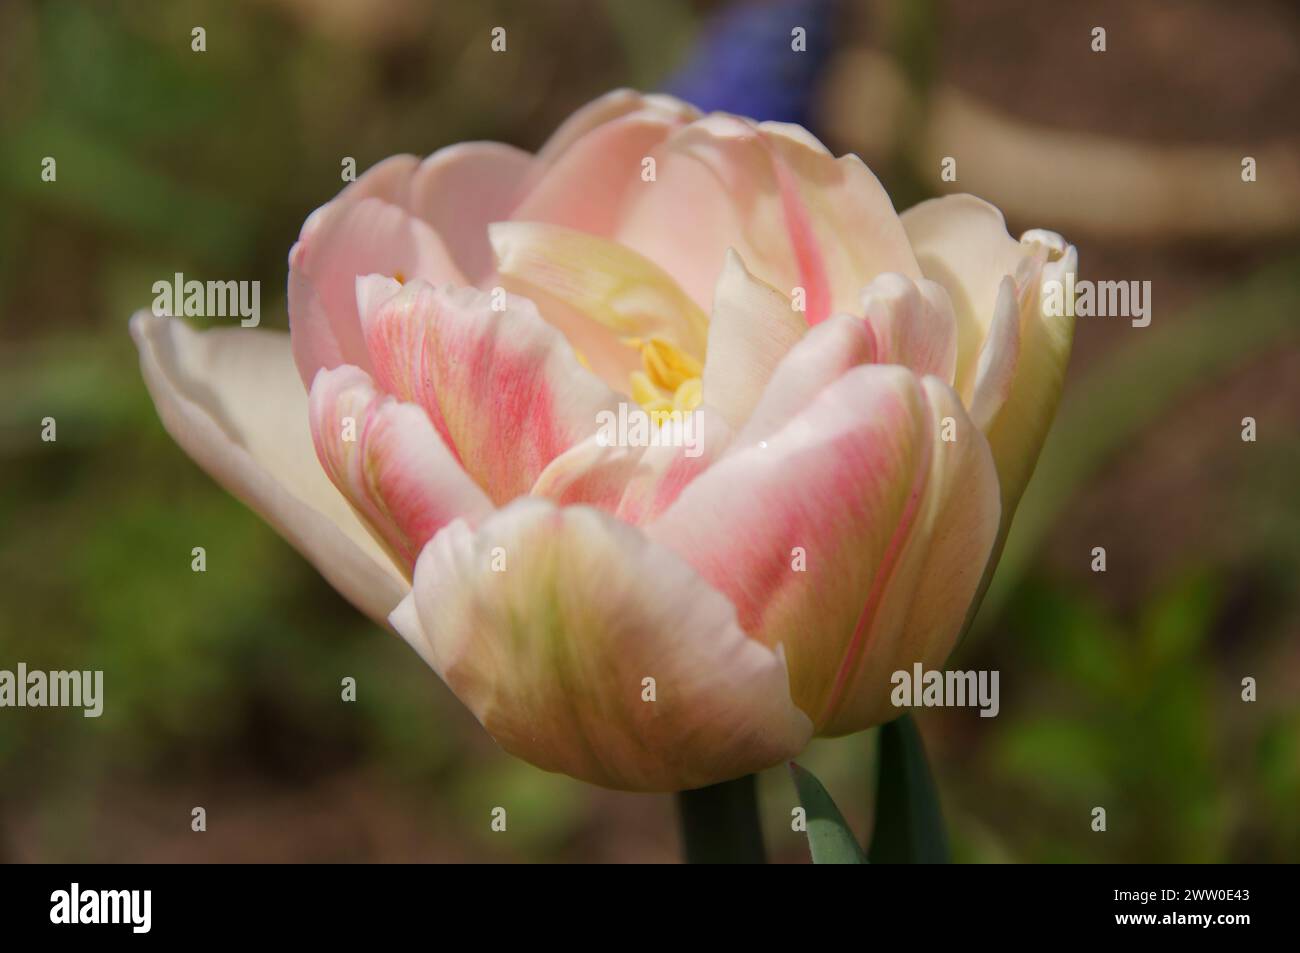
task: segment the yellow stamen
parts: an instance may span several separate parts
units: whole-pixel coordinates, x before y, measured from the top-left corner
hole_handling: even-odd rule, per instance
[[[699,377],[702,373],[702,365],[693,356],[664,339],[655,336],[647,340],[629,339],[627,343],[640,347],[643,368],[655,385],[673,393],[686,380]]]
[[[399,270],[400,271],[395,271],[393,277],[399,284],[404,285],[406,280],[403,272]]]
[[[637,371],[630,374],[631,390],[631,395],[637,403],[648,409],[652,403],[666,400],[645,373]]]
[[[663,338],[653,337],[648,339],[624,338],[622,343],[640,350],[644,370],[630,373],[631,396],[649,414],[656,425],[661,426],[672,420],[680,420],[682,413],[695,410],[702,402],[702,365],[695,357]]]

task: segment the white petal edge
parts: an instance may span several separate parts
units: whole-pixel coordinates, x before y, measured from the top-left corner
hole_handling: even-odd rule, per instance
[[[166,431],[218,483],[260,515],[317,568],[329,583],[362,612],[381,622],[410,589],[401,569],[387,556],[319,466],[309,431],[307,399],[291,354],[288,334],[231,327],[198,333],[179,320],[140,311],[131,319],[130,330],[139,350],[143,376]]]
[[[811,722],[792,703],[783,655],[749,638],[738,626],[734,607],[679,558],[634,528],[590,507],[561,507],[529,497],[496,512],[474,531],[460,520],[444,528],[425,548],[417,563],[412,591],[389,620],[508,751],[540,767],[608,787],[646,791],[681,790],[723,781],[776,764],[798,753],[811,734]],[[644,701],[646,677],[655,678],[656,700]]]

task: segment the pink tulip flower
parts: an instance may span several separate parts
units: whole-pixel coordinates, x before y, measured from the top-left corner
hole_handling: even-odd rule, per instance
[[[982,587],[1053,417],[1070,348],[1073,319],[1046,313],[1042,285],[1076,270],[1076,250],[1050,231],[1010,238],[998,210],[967,194],[929,200],[899,216],[875,176],[853,155],[836,158],[803,128],[700,113],[678,100],[618,90],[578,110],[536,155],[493,142],[456,144],[422,160],[403,155],[381,162],[308,217],[289,256],[289,334],[235,327],[196,332],[178,319],[139,313],[131,320],[145,379],[166,429],[199,464],[282,533],[351,603],[399,632],[508,751],[542,768],[613,788],[671,792],[728,780],[793,757],[813,735],[843,735],[891,720],[890,673],[944,664]],[[667,428],[696,413],[702,438],[693,456],[670,441],[647,446],[609,440],[599,421],[629,407]]]

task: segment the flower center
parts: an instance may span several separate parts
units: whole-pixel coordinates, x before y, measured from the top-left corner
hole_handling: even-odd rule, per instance
[[[702,366],[697,359],[663,338],[653,337],[646,339],[631,337],[622,339],[624,344],[639,349],[643,369],[630,373],[631,393],[634,400],[650,413],[655,423],[663,425],[675,411],[679,414],[695,410],[702,402]]]

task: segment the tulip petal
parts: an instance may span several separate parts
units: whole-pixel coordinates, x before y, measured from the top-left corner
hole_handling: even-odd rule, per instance
[[[953,390],[936,377],[926,377],[922,383],[932,422],[933,453],[923,498],[919,504],[912,533],[895,560],[895,568],[875,607],[868,604],[855,631],[855,644],[846,655],[821,728],[823,734],[840,735],[892,720],[901,713],[890,702],[891,677],[898,670],[912,672],[916,662],[926,671],[943,666],[961,633],[966,613],[976,595],[998,531],[1001,508],[997,473],[989,445]],[[951,440],[945,440],[945,425],[950,427]]]
[[[377,390],[366,372],[349,365],[319,372],[310,393],[309,405],[312,436],[320,462],[331,479],[383,539],[400,565],[411,568],[424,544],[442,527],[461,516],[475,524],[493,510],[491,503],[459,465],[421,407],[399,401]]]
[[[832,312],[856,309],[859,290],[878,272],[895,271],[918,278],[920,274],[895,211],[881,185],[860,161],[850,155],[837,160],[807,132],[779,124],[757,125],[733,116],[713,113],[675,133],[654,151],[658,179],[652,188],[631,197],[615,238],[664,267],[699,304],[707,309],[728,248],[734,248],[757,277],[788,295],[797,287],[806,291],[808,324],[816,324]],[[682,241],[681,222],[690,222],[690,241]]]
[[[416,156],[409,154],[398,154],[383,159],[365,171],[359,178],[345,186],[332,201],[314,210],[306,221],[302,230],[308,237],[324,225],[334,212],[368,198],[377,198],[389,204],[404,206],[411,177],[419,167],[420,161]]]
[[[809,330],[778,365],[735,443],[735,447],[753,446],[777,431],[806,408],[819,393],[839,379],[851,368],[875,361],[876,347],[870,326],[858,318],[843,314],[837,314]]]
[[[724,419],[707,404],[696,409],[690,418],[666,422],[652,445],[624,446],[613,443],[603,428],[552,461],[532,489],[532,494],[566,505],[587,504],[613,514],[625,522],[638,526],[654,519],[674,501],[683,488],[721,456],[734,435]],[[640,407],[629,407],[628,414],[646,414]]]
[[[901,216],[926,277],[943,284],[952,299],[958,323],[958,363],[955,389],[973,401],[982,367],[985,380],[978,407],[971,405],[987,436],[996,461],[1002,489],[1002,519],[1004,536],[1036,461],[1057,406],[1073,338],[1073,314],[1047,315],[1041,290],[1045,283],[1077,271],[1077,252],[1057,234],[1042,230],[1027,232],[1018,243],[1007,233],[1001,212],[971,195],[953,195],[921,203]],[[1005,276],[1014,278],[1019,320],[1017,349],[1009,346],[1011,331],[1007,325],[993,326],[1000,309],[999,292]]]
[[[944,383],[923,384],[910,370],[890,364],[855,367],[825,389],[761,445],[739,445],[683,490],[676,502],[647,531],[651,538],[679,553],[736,606],[742,628],[768,645],[784,645],[795,703],[812,717],[818,733],[837,734],[867,727],[883,716],[873,705],[882,697],[861,691],[863,672],[871,675],[924,641],[937,652],[956,638],[967,606],[959,597],[971,595],[987,560],[997,525],[997,482],[986,445]],[[949,533],[934,514],[949,513],[950,490],[971,495],[980,530]],[[921,571],[938,571],[954,592],[939,598]],[[949,416],[962,451],[952,454],[939,444]],[[922,591],[935,599],[934,607],[911,607]]]
[[[1074,317],[1072,308],[1060,315],[1049,313],[1041,289],[1050,281],[1065,283],[1067,274],[1077,274],[1077,251],[1057,236],[1052,236],[1055,244],[1047,250],[1050,259],[1021,282],[1023,289],[1018,296],[1021,304],[1020,351],[1014,378],[996,415],[984,428],[996,462],[1002,489],[1004,534],[1016,506],[1032,474],[1055,413],[1063,385],[1073,339]],[[1038,243],[1027,236],[1022,242],[1032,247]]]
[[[396,300],[403,287],[400,282],[382,275],[368,275],[356,278],[357,306],[368,352],[373,366],[373,379],[380,389],[423,408],[445,444],[459,462],[460,457],[437,400],[434,376],[426,370],[435,363],[436,337],[430,334],[432,323],[428,316],[415,316],[411,307],[418,298],[410,293],[400,299],[407,307],[380,316],[381,308]]]
[[[713,298],[713,314],[709,324],[707,354],[703,377],[704,400],[718,411],[732,429],[739,429],[748,418],[776,367],[807,329],[801,314],[793,309],[790,298],[751,275],[737,254],[729,252]]]
[[[1004,275],[1016,276],[1028,251],[1008,235],[1001,212],[990,204],[969,194],[956,194],[924,201],[903,213],[901,219],[924,276],[944,286],[951,300],[957,326],[958,354],[954,388],[961,394],[971,394],[977,359],[991,326],[1000,283]]]
[[[435,152],[421,163],[411,179],[408,210],[431,225],[443,242],[460,272],[473,284],[490,275],[494,265],[492,251],[486,237],[489,223],[507,218],[523,196],[526,181],[534,163],[533,155],[512,146],[494,142],[470,142],[456,144]]]
[[[461,284],[465,281],[431,226],[403,209],[374,196],[355,201],[342,197],[312,215],[291,251],[288,296],[293,353],[304,384],[309,386],[319,368],[330,368],[347,363],[371,370],[357,310],[356,277],[375,273]]]
[[[455,522],[432,540],[417,562],[413,592],[393,613],[391,622],[470,709],[504,749],[540,767],[608,787],[644,791],[672,791],[717,783],[770,766],[798,752],[810,734],[809,720],[792,704],[781,655],[746,636],[736,623],[734,608],[677,558],[632,528],[592,508],[558,508],[545,501],[527,498],[497,512],[476,530]]]
[[[131,332],[139,349],[144,379],[165,427],[182,448],[226,489],[259,514],[316,567],[331,585],[367,615],[382,621],[410,588],[401,568],[384,552],[317,464],[308,423],[308,401],[295,368],[287,334],[236,328],[196,332],[180,321],[141,312],[132,317]]]
[[[773,154],[784,190],[795,193],[785,199],[805,209],[811,240],[819,246],[831,294],[827,313],[853,309],[863,286],[879,273],[894,272],[916,279],[922,276],[901,221],[886,190],[859,157],[851,153],[835,158],[813,135],[795,124],[766,122],[759,125]]]
[[[994,310],[994,315],[975,369],[971,392],[967,398],[972,420],[986,433],[995,416],[1007,399],[1014,381],[1020,354],[1021,305],[1013,277],[1005,276],[1000,284]]]
[[[863,319],[871,326],[877,346],[875,362],[898,364],[909,367],[919,375],[934,375],[948,383],[953,382],[957,356],[956,326],[951,304],[942,286],[925,279],[915,281],[895,273],[886,273],[876,277],[862,292]]]
[[[542,319],[530,300],[469,289],[437,288],[413,281],[362,317],[377,381],[384,390],[424,407],[436,427],[446,435],[465,469],[499,506],[528,492],[550,461],[597,430],[597,414],[615,409],[622,398],[581,365],[564,337]],[[378,302],[380,292],[366,292],[363,281],[361,298]],[[505,307],[495,311],[494,299]]]
[[[818,727],[862,607],[897,537],[905,538],[923,485],[929,443],[919,424],[924,410],[920,388],[911,372],[895,366],[871,365],[855,368],[832,383],[760,445],[739,446],[683,491],[676,502],[646,531],[651,538],[679,553],[736,606],[742,628],[768,645],[783,644],[790,664],[792,696]]]
[[[725,453],[733,438],[733,432],[724,419],[708,405],[703,405],[695,411],[690,424],[689,441],[683,439],[646,448],[627,482],[616,513],[621,520],[637,525],[645,524],[655,519],[675,501],[685,487],[705,471]]]
[[[610,442],[602,431],[589,436],[553,459],[543,471],[530,491],[530,495],[544,497],[560,505],[584,504],[596,507],[612,514],[617,512],[628,485],[635,474],[645,451],[645,447],[621,446]]]
[[[589,234],[608,237],[614,233],[627,197],[655,186],[644,178],[643,160],[673,131],[700,114],[691,107],[667,97],[642,97],[637,108],[587,131],[552,160],[509,218],[525,222],[541,222],[576,229]]]
[[[589,102],[570,115],[556,130],[538,152],[539,168],[536,174],[540,177],[585,136],[604,125],[632,113],[654,111],[666,116],[676,114],[693,117],[698,115],[698,110],[679,99],[665,94],[644,94],[631,88],[619,88],[604,94]]]
[[[490,234],[504,288],[535,301],[542,312],[590,362],[593,369],[614,386],[621,386],[640,364],[639,352],[621,343],[621,338],[662,338],[697,357],[705,353],[708,317],[686,296],[670,276],[648,260],[615,243],[571,229],[538,223],[508,222],[491,225]]]

